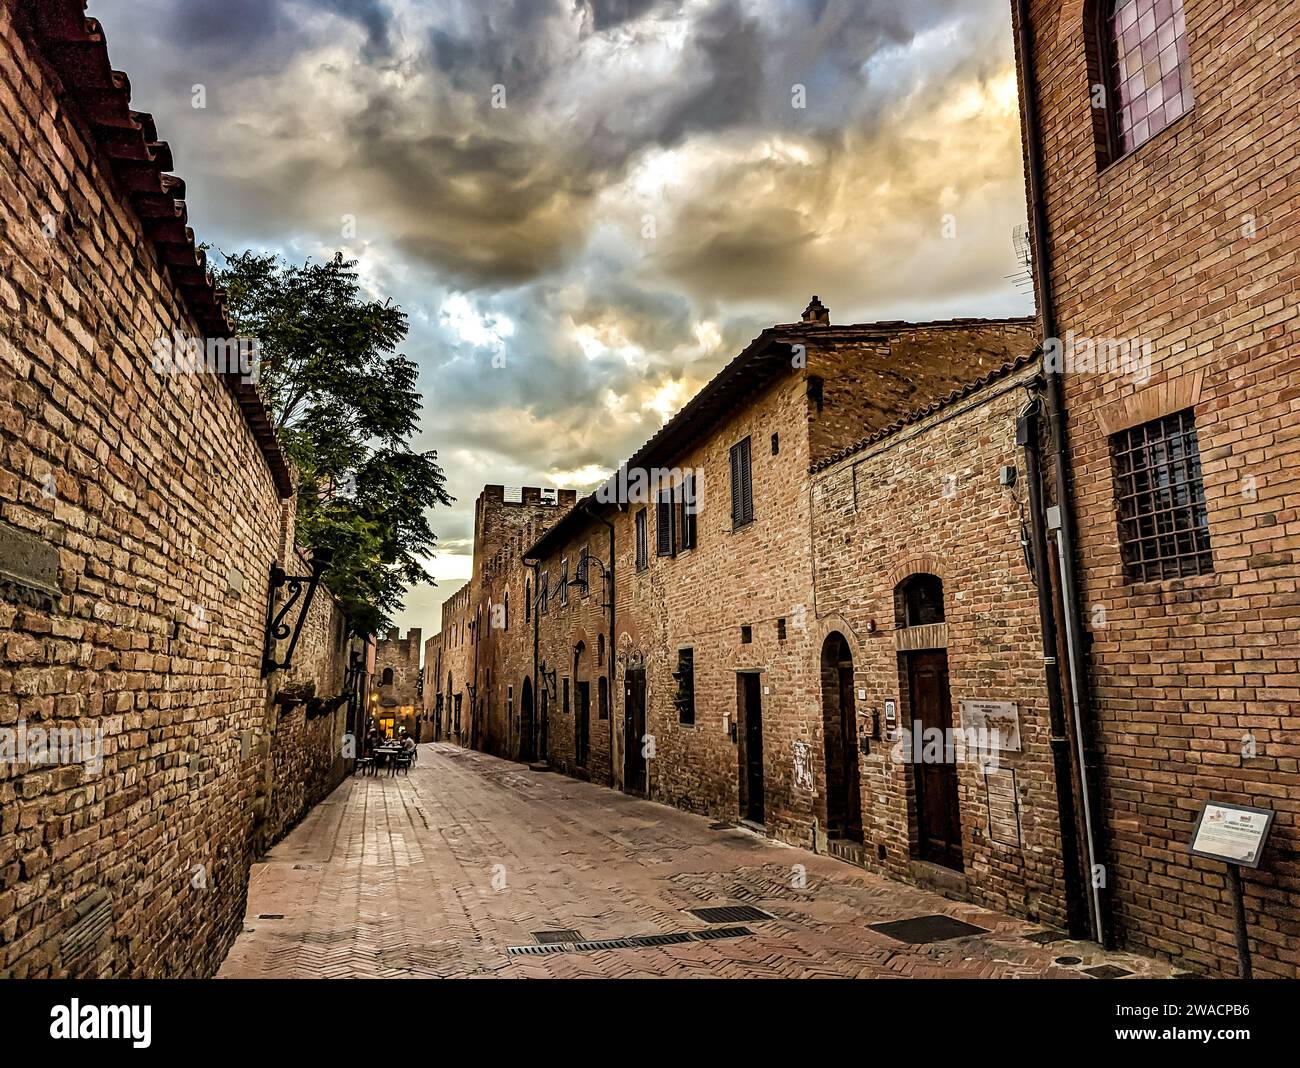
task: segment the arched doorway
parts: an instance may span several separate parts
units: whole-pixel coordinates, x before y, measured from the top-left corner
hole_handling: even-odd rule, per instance
[[[824,641],[821,654],[821,680],[826,777],[827,831],[830,836],[861,843],[863,839],[857,729],[854,697],[852,656],[845,638],[839,632],[832,632]]]
[[[943,582],[937,575],[917,573],[901,581],[895,589],[895,624],[899,642],[900,678],[906,699],[907,717],[902,726],[914,741],[910,747],[915,801],[915,851],[918,858],[959,871],[964,870],[958,784],[954,747],[950,743],[953,721],[948,672],[947,642]]]
[[[519,759],[524,762],[532,762],[534,758],[533,715],[533,693],[530,679],[525,675],[521,689],[520,712],[520,721],[519,725],[520,739]]]
[[[579,769],[586,769],[589,761],[590,743],[590,681],[585,677],[586,667],[584,662],[585,642],[579,641],[575,646],[573,658],[574,704],[574,725],[575,735],[574,742],[575,764]]]

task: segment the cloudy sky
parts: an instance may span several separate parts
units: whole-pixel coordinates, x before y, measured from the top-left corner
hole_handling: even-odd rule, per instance
[[[484,483],[590,487],[642,442],[765,325],[794,321],[814,292],[830,307],[833,322],[1029,313],[1032,299],[1016,284],[1011,230],[1025,221],[1009,8],[1002,0],[93,0],[87,11],[103,22],[114,64],[131,76],[134,107],[153,112],[188,185],[190,217],[199,238],[228,251],[255,246],[299,261],[343,251],[360,261],[367,287],[400,303],[412,320],[405,353],[420,364],[426,405],[418,447],[437,449],[457,504],[433,516],[441,547],[431,566],[439,586],[410,591],[401,625],[438,629],[438,605],[469,575],[474,497]]]

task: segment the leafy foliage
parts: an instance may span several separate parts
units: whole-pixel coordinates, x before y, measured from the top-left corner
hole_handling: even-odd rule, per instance
[[[451,502],[435,452],[414,453],[408,443],[418,429],[422,400],[416,387],[417,365],[396,351],[408,332],[406,314],[390,302],[367,299],[359,285],[355,262],[336,255],[332,260],[291,265],[272,255],[248,251],[226,256],[217,281],[226,289],[229,315],[239,335],[258,338],[261,351],[260,386],[287,455],[298,468],[297,535],[301,543],[333,553],[325,582],[342,603],[356,634],[385,630],[409,585],[432,581],[421,560],[431,554],[436,538],[426,518],[426,509]]]

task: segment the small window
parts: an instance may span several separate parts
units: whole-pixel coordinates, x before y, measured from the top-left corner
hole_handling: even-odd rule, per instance
[[[570,677],[564,677],[562,688],[562,712],[569,715],[570,709]]]
[[[567,557],[561,561],[561,571],[559,579],[559,602],[561,606],[566,606],[568,602],[569,567]]]
[[[636,515],[635,520],[636,542],[636,571],[645,571],[648,567],[648,543],[647,520],[647,510],[643,507]]]
[[[685,477],[680,487],[680,505],[681,515],[680,526],[682,550],[693,549],[697,543],[698,502],[696,476],[691,474]]]
[[[1120,543],[1128,582],[1143,582],[1212,573],[1213,567],[1206,502],[1193,412],[1189,409],[1121,432],[1111,437]]]
[[[603,634],[599,634],[597,642],[597,664],[602,665],[603,663],[605,647],[605,638]]]
[[[751,439],[748,436],[730,449],[731,496],[733,529],[744,526],[753,521]]]
[[[786,620],[783,616],[777,619],[777,637],[779,641],[785,641],[787,636]]]
[[[752,625],[742,625],[740,628],[740,640],[742,644],[748,644],[752,643]]]
[[[394,670],[390,667],[386,667],[383,672],[381,685],[387,686],[393,684],[394,680]]]
[[[945,622],[944,596],[942,580],[936,575],[919,573],[908,577],[899,587],[902,599],[903,620],[906,627],[929,625]]]
[[[1100,0],[1098,6],[1101,17],[1099,31],[1107,93],[1106,112],[1110,116],[1111,154],[1114,159],[1131,152],[1193,108],[1193,95],[1189,54],[1182,0]]]
[[[673,673],[677,686],[675,703],[680,723],[690,725],[695,724],[695,708],[693,666],[693,649],[681,649],[678,653],[677,669]]]
[[[604,675],[598,678],[598,718],[601,720],[607,720],[609,716],[609,703],[608,680]]]
[[[780,450],[779,433],[774,432],[771,436],[771,455],[778,455]]]
[[[676,546],[676,511],[673,500],[673,491],[669,489],[661,489],[656,500],[656,556],[675,556]]]

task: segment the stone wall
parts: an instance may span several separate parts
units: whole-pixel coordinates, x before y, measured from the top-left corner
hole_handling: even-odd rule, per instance
[[[1256,974],[1295,978],[1300,972],[1295,904],[1300,898],[1300,586],[1300,343],[1295,259],[1300,236],[1300,82],[1293,76],[1300,35],[1295,4],[1230,5],[1184,0],[1194,108],[1128,155],[1111,161],[1097,143],[1101,113],[1086,105],[1096,75],[1092,3],[1035,0],[1031,5],[1048,230],[1057,333],[1063,338],[1136,338],[1151,345],[1149,376],[1098,368],[1065,375],[1084,618],[1089,629],[1099,762],[1104,770],[1108,873],[1117,935],[1125,945],[1164,954],[1197,971],[1232,975],[1236,968],[1231,897],[1222,865],[1187,853],[1194,823],[1204,801],[1222,801],[1272,809],[1277,814],[1262,865],[1243,873]],[[1110,434],[1188,408],[1193,413],[1203,472],[1214,571],[1180,579],[1130,582],[1121,560]]]
[[[421,670],[422,628],[411,628],[405,638],[400,637],[400,629],[394,628],[376,643],[376,674],[373,693],[378,699],[371,704],[371,717],[377,720],[393,719],[391,734],[395,735],[400,727],[414,735],[416,728],[416,716],[422,714],[423,707]]]

